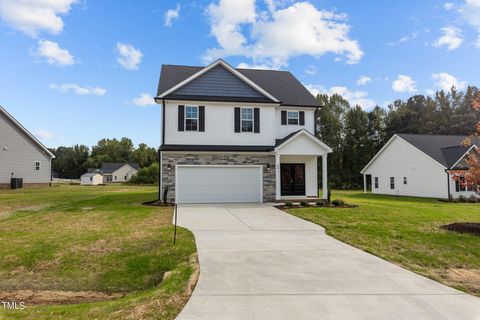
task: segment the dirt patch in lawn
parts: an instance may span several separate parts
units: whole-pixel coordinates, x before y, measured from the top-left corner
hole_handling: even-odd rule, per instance
[[[67,291],[45,290],[40,291],[28,290],[19,290],[15,291],[0,291],[0,301],[24,302],[27,305],[67,304],[102,301],[115,299],[123,296],[127,293],[110,293],[87,291]]]
[[[454,223],[446,225],[443,225],[439,228],[450,231],[461,233],[465,233],[472,234],[478,236],[480,236],[480,223],[464,222],[460,222],[462,223]]]

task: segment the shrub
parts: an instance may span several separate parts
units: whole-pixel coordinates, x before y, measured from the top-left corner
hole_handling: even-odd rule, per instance
[[[303,202],[300,202],[300,206],[307,207],[309,206],[309,203],[305,201],[301,201]]]
[[[285,205],[285,207],[292,207],[293,205],[293,203],[291,202],[286,202]]]
[[[316,204],[318,206],[324,206],[325,205],[324,201],[317,201]]]
[[[337,207],[337,206],[341,206],[345,205],[345,202],[341,199],[336,199],[332,201],[332,204]]]
[[[158,184],[159,171],[159,167],[157,163],[153,163],[151,166],[142,168],[137,172],[137,174],[132,177],[129,182],[131,184]]]
[[[469,199],[468,198],[468,202],[473,203],[477,203],[479,199],[474,195],[471,195]]]
[[[465,196],[461,195],[459,197],[459,202],[460,202],[464,203],[468,201],[467,200]]]

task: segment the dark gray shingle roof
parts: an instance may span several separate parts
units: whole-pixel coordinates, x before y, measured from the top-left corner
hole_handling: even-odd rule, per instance
[[[398,136],[405,140],[432,158],[446,167],[450,168],[467,152],[470,147],[463,146],[462,142],[465,140],[466,136],[454,135],[439,135],[417,134],[398,134]],[[480,140],[477,136],[472,143],[477,146],[480,146]]]
[[[321,106],[315,98],[289,71],[246,69],[237,68],[238,71],[269,93],[282,102],[283,105],[317,107]],[[170,65],[162,65],[159,83],[158,87],[157,96],[170,89],[179,83],[203,69],[205,67],[192,66]]]
[[[100,169],[104,174],[108,174],[112,173],[122,167],[127,164],[127,163],[107,163],[103,163]],[[137,163],[128,163],[129,165],[138,170],[139,168],[139,164]]]

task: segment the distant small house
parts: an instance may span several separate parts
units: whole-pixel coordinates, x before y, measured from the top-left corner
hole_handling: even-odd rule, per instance
[[[81,176],[80,180],[82,185],[98,185],[103,183],[103,177],[100,173],[96,172],[92,172],[90,173],[86,173]]]
[[[139,169],[139,163],[103,163],[100,169],[92,168],[88,169],[88,173],[92,173],[97,171],[103,175],[103,183],[116,183],[116,182],[120,183],[129,181],[134,175],[136,175]]]

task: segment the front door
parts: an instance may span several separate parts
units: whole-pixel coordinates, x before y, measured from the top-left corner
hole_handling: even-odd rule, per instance
[[[281,196],[305,196],[305,164],[281,164]]]

